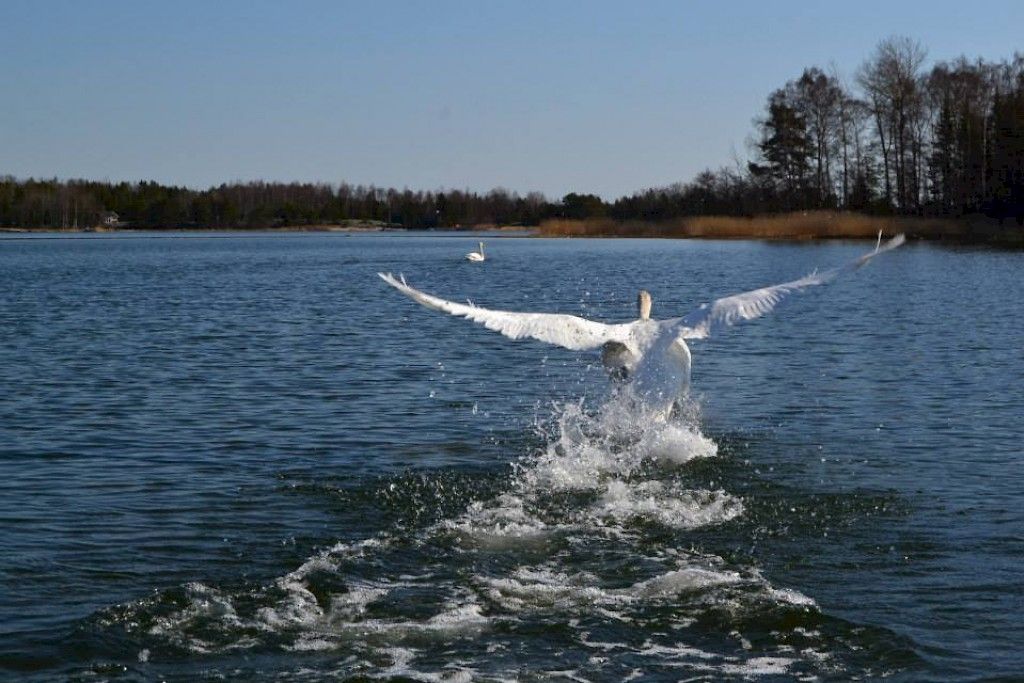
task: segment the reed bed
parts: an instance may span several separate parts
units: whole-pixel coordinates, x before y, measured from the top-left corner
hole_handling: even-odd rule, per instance
[[[874,239],[881,230],[887,237],[901,232],[918,239],[959,240],[969,237],[972,228],[969,222],[938,218],[871,216],[860,214],[819,211],[749,217],[707,216],[689,217],[659,222],[631,221],[617,221],[610,219],[568,220],[558,219],[545,221],[539,226],[538,235],[553,237],[640,237],[797,240],[802,239]]]

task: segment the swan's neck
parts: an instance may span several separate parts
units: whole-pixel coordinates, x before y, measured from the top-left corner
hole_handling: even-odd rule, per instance
[[[652,296],[645,290],[640,290],[638,297],[638,311],[640,320],[649,320],[652,307]]]

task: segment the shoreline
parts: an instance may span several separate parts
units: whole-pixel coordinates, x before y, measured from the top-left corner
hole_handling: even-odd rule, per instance
[[[63,228],[45,227],[0,227],[0,233],[16,234],[37,233],[79,234],[88,233],[102,234],[107,233],[134,233],[138,232],[155,233],[188,232],[200,233],[219,232],[328,232],[351,233],[390,232],[402,232],[402,228],[387,227],[371,225],[341,226],[335,225],[314,225],[300,226],[296,225],[267,227],[200,227],[196,226],[180,227],[136,227],[126,225],[114,227]]]
[[[0,227],[0,235],[158,234],[265,233],[329,233],[352,234],[382,233],[386,234],[437,233],[449,236],[491,234],[495,237],[684,239],[790,241],[875,240],[880,230],[887,237],[903,232],[908,239],[951,244],[978,245],[1024,248],[1024,228],[1013,221],[1000,221],[982,216],[972,216],[960,218],[885,216],[830,212],[799,212],[752,217],[698,216],[661,221],[617,220],[606,218],[545,220],[538,226],[500,226],[492,224],[428,229],[408,229],[375,223],[298,225],[266,227],[196,227],[136,228],[129,226],[88,228]]]
[[[505,225],[484,224],[473,226],[446,227],[436,228],[408,228],[371,224],[348,225],[315,224],[311,225],[290,225],[266,227],[253,226],[239,227],[214,226],[206,227],[193,226],[149,227],[136,227],[129,225],[110,227],[67,228],[12,226],[0,227],[0,234],[70,234],[191,233],[384,233],[430,232],[475,234],[482,233],[510,233],[523,232],[536,233],[539,226]]]

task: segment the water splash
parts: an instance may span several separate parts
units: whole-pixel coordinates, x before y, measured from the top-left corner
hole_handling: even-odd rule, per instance
[[[453,680],[476,676],[518,678],[527,651],[532,672],[569,675],[581,668],[561,666],[568,659],[586,666],[587,676],[615,680],[631,677],[636,670],[753,675],[820,671],[830,657],[824,637],[802,636],[800,651],[770,627],[757,638],[743,634],[752,621],[807,624],[809,634],[822,618],[813,600],[793,590],[773,587],[758,570],[688,546],[688,534],[743,518],[744,501],[724,489],[694,486],[687,472],[689,463],[718,457],[718,445],[700,431],[698,405],[679,405],[668,419],[631,400],[611,400],[590,411],[582,401],[558,406],[535,426],[542,445],[513,464],[513,474],[496,494],[465,502],[458,513],[417,528],[382,531],[378,536],[327,548],[269,584],[243,591],[192,583],[180,594],[132,605],[110,619],[133,634],[151,666],[163,657],[222,656],[235,651],[349,652],[338,674],[375,677],[402,676],[424,680]],[[601,652],[629,653],[630,668]],[[401,490],[387,500],[401,502]],[[549,639],[559,643],[554,656]]]

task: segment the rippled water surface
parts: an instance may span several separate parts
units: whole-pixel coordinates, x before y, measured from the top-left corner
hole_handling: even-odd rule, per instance
[[[798,298],[770,316],[694,345],[693,393],[684,413],[666,425],[611,397],[596,357],[502,336],[415,306],[374,277],[378,270],[400,271],[426,291],[504,309],[570,312],[607,320],[632,319],[637,288],[653,292],[655,317],[675,316],[712,297],[782,281],[853,258],[868,245],[685,241],[489,239],[486,264],[463,262],[476,238],[432,235],[130,235],[0,239],[0,677],[15,680],[305,680],[402,677],[425,680],[837,680],[860,679],[957,680],[1019,675],[1024,666],[1024,477],[1021,473],[1024,405],[1024,254],[911,245],[878,259],[852,277]]]

